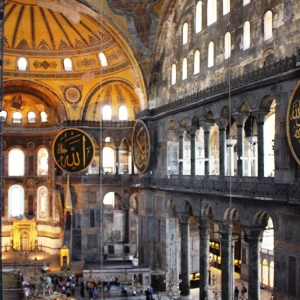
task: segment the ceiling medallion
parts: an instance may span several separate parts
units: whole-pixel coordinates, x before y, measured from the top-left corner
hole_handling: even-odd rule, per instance
[[[32,179],[28,179],[27,182],[28,187],[29,186],[33,186],[34,184],[34,180]]]
[[[53,155],[55,162],[59,168],[63,170],[68,172],[75,173],[80,172],[88,168],[92,161],[94,154],[94,149],[93,142],[90,136],[85,132],[79,129],[75,128],[68,128],[58,133],[54,140],[52,149]]]
[[[2,149],[5,149],[7,145],[5,141],[2,141]]]
[[[74,86],[70,86],[65,88],[64,93],[65,98],[69,103],[73,104],[78,103],[81,99],[81,92],[78,87]]]
[[[32,150],[35,148],[35,144],[32,142],[28,142],[27,145],[27,149]]]
[[[151,146],[150,137],[148,129],[143,121],[139,120],[137,120],[134,127],[132,137],[132,146],[133,160],[136,167],[139,172],[142,173],[146,172],[148,168],[150,161]]]

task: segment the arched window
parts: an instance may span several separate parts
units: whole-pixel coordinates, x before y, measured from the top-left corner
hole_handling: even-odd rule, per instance
[[[48,121],[47,119],[47,115],[43,110],[40,114],[41,119],[42,123],[44,123]]]
[[[187,58],[184,58],[182,64],[182,80],[188,79],[187,78]]]
[[[19,125],[22,121],[22,116],[21,112],[14,112],[13,115],[13,123],[18,123]]]
[[[2,122],[5,122],[7,118],[7,112],[3,110],[0,112],[0,117]]]
[[[171,82],[172,85],[176,84],[176,64],[173,64],[172,67]]]
[[[183,45],[187,44],[188,40],[188,24],[186,23],[184,23],[182,31],[182,43]]]
[[[69,58],[65,58],[63,61],[64,70],[67,72],[69,72],[73,71],[73,67],[72,60]]]
[[[17,148],[16,148],[9,150],[8,159],[8,175],[11,176],[24,176],[25,166],[25,157],[24,153],[21,149]]]
[[[9,217],[13,218],[13,217],[17,218],[21,218],[24,214],[24,189],[21,185],[17,185],[17,184],[11,186],[8,191],[8,200],[9,206],[8,210],[9,214]]]
[[[112,118],[112,110],[110,105],[105,105],[102,110],[102,120],[110,121]]]
[[[44,186],[40,186],[42,187],[39,187],[37,192],[38,206],[38,217],[41,219],[46,219],[48,215],[48,191],[46,187]]]
[[[271,39],[272,37],[272,15],[273,15],[271,10],[270,10],[266,12],[264,16],[264,39],[265,41]]]
[[[224,55],[225,59],[228,59],[231,55],[231,36],[230,32],[228,32],[225,34],[225,38],[224,40],[225,42],[224,53],[225,51]]]
[[[107,58],[106,58],[105,54],[101,52],[100,54],[99,52],[99,57],[101,66],[104,67],[108,66]]]
[[[243,6],[244,6],[250,3],[250,0],[243,0]]]
[[[103,204],[110,206],[112,206],[112,208],[114,208],[115,200],[115,193],[113,192],[109,192],[104,196],[103,200]]]
[[[37,155],[37,175],[48,175],[48,152],[46,148],[40,148]]]
[[[202,1],[198,1],[196,6],[195,21],[195,32],[197,33],[201,32],[202,28]]]
[[[217,1],[215,0],[208,0],[207,3],[207,24],[208,26],[212,24],[217,21]]]
[[[208,50],[208,67],[210,67],[214,66],[214,44],[212,41],[209,43]]]
[[[250,23],[251,22],[247,21],[244,23],[243,30],[243,50],[249,49],[250,45]]]
[[[28,123],[36,123],[36,116],[34,112],[30,111],[30,113],[29,111],[27,117]]]
[[[128,120],[128,111],[126,106],[122,105],[119,107],[119,120]]]
[[[27,70],[28,62],[26,58],[22,57],[20,57],[17,62],[17,67],[19,71],[25,71]]]
[[[225,15],[229,13],[230,11],[230,0],[223,0],[223,15]]]
[[[194,74],[196,74],[200,73],[200,51],[198,50],[196,50],[194,56]]]
[[[102,162],[103,164],[103,171],[106,173],[113,173],[115,170],[115,157],[114,150],[110,147],[104,147],[103,150],[103,156],[105,159],[104,158]]]

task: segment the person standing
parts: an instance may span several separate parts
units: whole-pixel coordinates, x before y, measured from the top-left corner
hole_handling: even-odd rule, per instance
[[[214,273],[212,276],[212,285],[214,286],[216,283],[216,276]]]
[[[245,287],[243,283],[242,284],[241,292],[242,298],[242,299],[246,299],[247,288]]]
[[[274,300],[274,297],[273,292],[270,297],[270,300]]]
[[[239,294],[239,290],[237,286],[236,285],[234,292],[234,300],[238,300]]]

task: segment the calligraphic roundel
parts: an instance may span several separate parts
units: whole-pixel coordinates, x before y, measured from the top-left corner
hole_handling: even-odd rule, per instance
[[[134,163],[137,169],[140,173],[145,173],[148,168],[150,160],[151,147],[150,138],[149,132],[144,122],[140,120],[137,120],[134,126],[134,127],[132,135],[132,154]]]
[[[287,135],[290,149],[294,157],[298,164],[300,164],[300,83],[299,81],[295,89],[289,102],[287,113],[286,121]]]
[[[94,154],[94,149],[93,142],[89,135],[83,131],[79,129],[73,128],[68,128],[58,133],[54,140],[52,149],[55,162],[59,168],[63,170],[68,172],[75,173],[80,172],[88,168],[88,167],[92,161]]]

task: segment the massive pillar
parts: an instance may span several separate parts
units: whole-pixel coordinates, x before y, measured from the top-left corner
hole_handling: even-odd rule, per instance
[[[232,226],[231,224],[227,224],[224,222],[220,224],[221,244],[221,286],[222,290],[221,294],[222,294],[221,298],[224,299],[232,299],[233,291],[233,282],[232,265],[233,263],[231,250],[232,252]]]
[[[260,241],[259,241],[261,233],[263,229],[259,227],[259,228],[255,227],[257,228],[245,228],[245,231],[248,236],[249,255],[248,276],[249,277],[248,282],[248,298],[252,300],[259,300],[260,298],[260,293],[259,270],[259,261],[260,245]]]
[[[182,299],[190,299],[192,298],[190,292],[190,270],[189,266],[190,260],[190,248],[189,235],[190,237],[189,230],[189,223],[190,215],[188,214],[180,214],[179,219],[180,217],[181,237],[181,279],[182,281],[180,285],[180,292],[181,290],[180,297]]]

